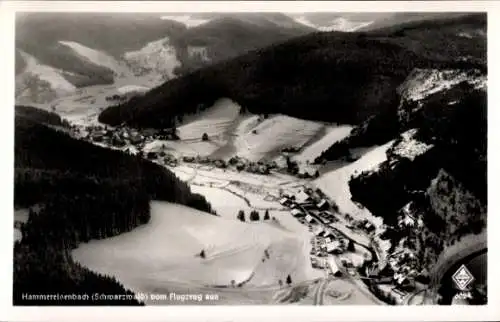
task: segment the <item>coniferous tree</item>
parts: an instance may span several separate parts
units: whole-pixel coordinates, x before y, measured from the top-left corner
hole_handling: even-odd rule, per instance
[[[243,210],[241,210],[238,212],[237,219],[243,222],[245,222],[245,214]]]
[[[250,220],[252,221],[256,221],[260,220],[260,216],[258,211],[254,210],[253,209],[250,215]]]

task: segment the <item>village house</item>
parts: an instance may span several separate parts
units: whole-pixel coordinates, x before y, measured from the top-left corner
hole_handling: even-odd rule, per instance
[[[309,223],[313,222],[314,220],[314,218],[312,216],[308,215],[306,215],[305,220]]]
[[[321,210],[324,210],[329,208],[330,206],[327,200],[325,199],[321,199],[319,203],[317,204],[317,208]]]
[[[285,206],[289,206],[291,202],[290,199],[286,198],[288,197],[284,197],[280,199],[279,202],[281,205]]]
[[[333,241],[331,242],[326,244],[325,247],[326,252],[334,254],[339,254],[343,252],[342,248],[339,242],[337,241]]]
[[[311,209],[313,210],[309,210],[309,214],[310,213],[315,216],[318,217],[320,216],[320,211],[315,209]],[[307,209],[311,207],[304,206],[305,209]]]
[[[295,217],[299,217],[304,216],[304,214],[301,210],[297,209],[293,209],[291,212],[291,214]],[[307,221],[307,217],[306,215],[306,219]],[[309,214],[308,216],[310,217]]]
[[[296,196],[296,200],[299,204],[308,203],[312,201],[312,200],[311,196],[303,191],[300,191]]]

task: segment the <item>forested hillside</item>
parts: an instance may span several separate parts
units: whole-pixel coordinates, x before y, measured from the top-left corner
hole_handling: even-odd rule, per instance
[[[485,37],[480,35],[473,39],[460,36],[460,32],[475,32],[486,28],[486,17],[478,14],[454,19],[446,19],[405,25],[398,29],[363,33],[316,33],[293,39],[213,66],[207,67],[182,77],[170,81],[152,90],[142,97],[123,104],[110,107],[100,114],[100,121],[110,124],[118,124],[125,122],[133,126],[152,127],[170,126],[177,116],[205,108],[221,97],[228,97],[250,111],[257,113],[282,113],[300,118],[345,123],[356,124],[375,114],[392,108],[399,103],[397,88],[414,68],[485,68]],[[443,51],[443,41],[454,45]]]
[[[27,108],[17,108],[15,127],[15,166],[14,205],[16,209],[32,207],[28,221],[21,225],[22,240],[15,243],[14,274],[14,303],[24,305],[51,305],[55,304],[89,305],[88,301],[81,300],[69,301],[31,301],[22,298],[22,294],[64,294],[96,292],[110,294],[131,294],[113,279],[96,275],[71,260],[70,251],[81,242],[114,236],[149,222],[149,201],[153,199],[174,202],[190,206],[211,213],[211,207],[202,196],[191,193],[189,187],[167,170],[146,160],[119,152],[98,147],[86,142],[74,139],[39,122],[30,116],[21,112]],[[101,299],[94,304],[130,305],[137,302],[134,300]]]

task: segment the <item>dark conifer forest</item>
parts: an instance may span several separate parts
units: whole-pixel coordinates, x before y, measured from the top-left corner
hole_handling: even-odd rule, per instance
[[[189,187],[167,170],[144,159],[100,147],[72,138],[62,131],[57,131],[39,122],[39,117],[31,118],[22,113],[23,109],[16,109],[15,130],[15,181],[14,204],[15,209],[39,205],[31,211],[28,221],[20,227],[23,237],[14,247],[14,305],[124,305],[139,304],[133,297],[126,299],[101,299],[92,303],[79,299],[68,301],[28,300],[22,294],[119,294],[128,295],[132,294],[113,278],[96,274],[72,261],[70,253],[81,242],[109,237],[131,230],[139,225],[147,223],[150,218],[150,201],[154,199],[179,203],[212,213],[211,207],[202,196],[191,193]]]

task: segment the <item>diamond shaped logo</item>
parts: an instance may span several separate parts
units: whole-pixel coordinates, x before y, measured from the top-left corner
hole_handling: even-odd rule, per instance
[[[463,265],[453,274],[452,278],[454,282],[458,289],[462,291],[466,290],[467,287],[474,279],[473,275],[470,272],[466,267],[467,266]]]

